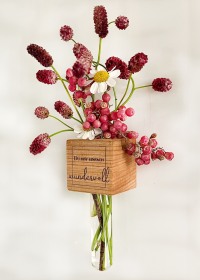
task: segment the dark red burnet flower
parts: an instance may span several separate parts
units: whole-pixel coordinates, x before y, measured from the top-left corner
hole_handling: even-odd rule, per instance
[[[128,64],[128,68],[130,72],[134,74],[134,73],[139,72],[148,61],[148,56],[143,53],[139,53],[137,54],[131,58]]]
[[[172,83],[170,79],[164,78],[157,78],[155,79],[154,79],[152,83],[152,87],[155,91],[164,92],[169,91],[172,87]]]
[[[105,38],[107,36],[108,32],[108,26],[107,13],[105,7],[101,5],[102,6],[96,6],[94,9],[94,14],[93,18],[95,26],[95,30],[96,34],[98,34],[100,38]]]
[[[130,75],[130,70],[129,72],[127,64],[117,57],[113,57],[115,56],[108,58],[106,62],[106,67],[108,71],[111,71],[115,66],[115,70],[118,69],[120,70],[120,76],[117,78],[124,79],[129,79]]]
[[[60,35],[62,39],[62,40],[67,41],[71,40],[73,36],[73,31],[71,27],[69,26],[63,25],[65,26],[61,27],[60,31]]]
[[[76,43],[75,45],[74,43],[73,52],[77,59],[81,59],[81,58],[86,60],[90,62],[92,62],[93,58],[93,57],[90,51],[83,45],[79,43]]]
[[[127,17],[123,16],[121,16],[117,17],[117,19],[115,20],[115,24],[119,29],[124,30],[129,26],[129,21]]]
[[[33,153],[31,154],[36,155],[40,153],[46,149],[51,142],[51,139],[47,133],[43,133],[45,134],[40,134],[40,135],[36,137],[30,146],[29,151],[30,149],[30,153]]]
[[[56,101],[58,102],[55,102],[54,106],[56,111],[62,115],[65,119],[69,119],[73,116],[73,112],[71,108],[65,103],[61,101]]]
[[[81,62],[77,61],[76,61],[73,66],[72,68],[73,72],[73,74],[77,79],[81,78],[87,74],[87,70]]]
[[[37,59],[39,63],[41,63],[44,67],[48,67],[52,65],[53,64],[53,60],[49,53],[46,50],[39,46],[35,44],[30,44],[27,48],[28,53],[31,55],[36,59]]]
[[[37,77],[38,81],[42,82],[46,84],[55,84],[57,81],[58,75],[52,70],[39,70],[36,74],[36,79]]]
[[[49,110],[47,108],[40,106],[35,109],[35,114],[38,118],[43,119],[48,118],[49,114]]]

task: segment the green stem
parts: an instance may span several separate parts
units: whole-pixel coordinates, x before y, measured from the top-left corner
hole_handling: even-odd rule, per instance
[[[94,96],[94,94],[92,94],[91,98],[92,96],[92,101],[94,102],[95,101]]]
[[[147,86],[136,87],[135,90],[138,89],[148,87],[153,86],[151,85],[145,85]]]
[[[62,80],[68,83],[69,83],[67,80],[62,78]],[[56,78],[59,80],[60,80],[60,78]]]
[[[101,231],[101,227],[100,224],[93,239],[93,241],[91,247],[91,251],[93,251],[96,244]]]
[[[84,122],[79,121],[79,120],[72,116],[71,117],[71,118],[82,124]]]
[[[85,107],[82,101],[82,98],[80,98],[79,101],[80,101],[83,112],[83,113],[86,118],[85,112],[84,114]]]
[[[51,137],[57,134],[68,131],[73,131],[73,129],[69,130],[62,130],[55,133],[49,136],[50,137]]]
[[[114,87],[113,86],[113,90],[115,98],[115,112],[117,109],[117,97],[116,92]]]
[[[107,71],[106,67],[100,63],[98,64],[100,65]],[[95,64],[93,63],[97,64],[97,62],[93,61],[92,60],[93,64]]]
[[[74,129],[63,122],[59,119],[51,115],[48,116],[51,117],[57,120],[66,126],[71,129]]]
[[[74,39],[70,39],[75,43],[76,45],[76,41]]]
[[[97,63],[95,68],[97,69],[98,66],[100,61],[101,50],[101,46],[102,38],[100,38],[99,41],[99,47],[98,58]]]
[[[61,77],[57,71],[52,64],[51,66],[55,72],[56,72],[62,83],[69,97],[71,102],[75,109],[81,121],[83,122],[83,120],[79,112],[76,107],[74,102],[68,90]]]
[[[113,21],[109,23],[107,24],[109,25],[115,22],[116,21]]]
[[[130,75],[126,89],[126,90],[120,102],[117,107],[118,108],[119,108],[121,104],[127,93],[129,86],[132,74],[132,72]]]
[[[122,105],[124,105],[129,101],[132,96],[135,89],[134,85],[134,81],[132,77],[131,76],[131,80],[133,85],[131,92],[129,96],[126,100]]]

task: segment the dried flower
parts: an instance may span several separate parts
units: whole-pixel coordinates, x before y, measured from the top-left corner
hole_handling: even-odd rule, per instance
[[[98,34],[100,38],[105,38],[107,36],[108,32],[108,26],[107,13],[105,7],[101,6],[96,6],[94,9],[94,15],[93,17],[95,26],[95,30],[96,34]]]
[[[118,69],[120,70],[120,76],[117,78],[124,79],[129,79],[130,75],[130,70],[129,72],[127,64],[117,57],[113,57],[115,56],[111,57],[106,61],[106,67],[108,71],[111,71],[115,66],[115,70]]]
[[[38,62],[42,64],[44,67],[48,67],[52,65],[53,64],[53,60],[49,53],[46,50],[39,46],[35,44],[30,44],[27,48],[28,53],[38,60]]]
[[[43,119],[48,118],[49,114],[49,110],[47,108],[43,107],[39,106],[41,107],[37,107],[35,110],[35,114],[38,118]]]
[[[58,75],[52,70],[39,70],[36,74],[36,79],[37,77],[38,81],[42,82],[46,84],[55,84],[57,81]]]
[[[117,19],[115,20],[115,24],[119,29],[124,30],[129,26],[129,22],[128,18],[123,16],[121,16],[117,17]]]
[[[158,136],[156,135],[158,134],[154,133],[149,137],[152,138],[156,138]]]
[[[47,133],[43,133],[45,134],[41,134],[37,137],[36,137],[30,146],[30,153],[33,153],[31,154],[36,155],[40,153],[46,149],[51,142],[51,139]]]
[[[61,37],[64,41],[68,41],[72,39],[73,35],[73,31],[71,27],[69,26],[63,25],[65,26],[61,27],[60,31],[60,35]]]
[[[54,106],[56,111],[62,115],[65,119],[69,119],[73,116],[73,112],[71,108],[65,103],[61,101],[56,101],[58,102],[55,102]]]
[[[172,83],[170,79],[164,78],[157,78],[155,79],[154,79],[152,83],[152,87],[155,91],[164,92],[169,91],[172,87]]]
[[[128,66],[129,71],[134,74],[134,73],[139,72],[148,61],[148,56],[143,53],[139,53],[137,54],[130,59]]]

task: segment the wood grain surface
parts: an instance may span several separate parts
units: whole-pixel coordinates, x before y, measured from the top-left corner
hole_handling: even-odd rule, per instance
[[[136,187],[136,165],[134,157],[126,154],[122,147],[126,139],[97,139],[90,141],[91,140],[75,139],[71,139],[67,141],[67,184],[68,190],[81,192],[101,194],[113,195],[127,191]],[[135,143],[135,140],[130,141]]]

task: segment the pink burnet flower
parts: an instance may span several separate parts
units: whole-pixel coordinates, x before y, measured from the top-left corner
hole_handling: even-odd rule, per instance
[[[40,153],[46,149],[51,142],[51,139],[47,133],[43,133],[45,134],[41,134],[35,138],[30,146],[29,151],[30,149],[30,153],[33,153],[31,154],[36,155]]]
[[[104,6],[101,5],[99,6],[94,7],[94,14],[93,18],[95,26],[95,30],[96,34],[98,34],[100,38],[105,38],[107,36],[108,32],[108,25],[107,14],[106,10]]]
[[[53,64],[53,60],[49,53],[46,50],[39,46],[35,44],[30,44],[27,48],[28,53],[34,57],[35,59],[45,67],[48,67],[52,65]]]
[[[107,70],[110,71],[114,68],[115,70],[119,69],[120,71],[120,76],[117,78],[124,79],[129,79],[130,75],[130,70],[129,72],[127,64],[117,57],[113,57],[115,56],[108,58],[105,65],[106,65]]]
[[[64,117],[62,118],[69,119],[73,116],[73,112],[71,108],[65,103],[61,101],[56,101],[54,105],[56,111],[62,115]]]
[[[38,118],[43,119],[48,118],[49,114],[49,110],[47,108],[40,106],[35,109],[35,114]]]
[[[93,58],[93,57],[90,51],[83,45],[79,43],[76,43],[75,45],[74,43],[73,52],[77,59],[81,59],[81,58],[86,60],[92,62]]]
[[[37,77],[38,81],[42,82],[46,84],[55,84],[57,81],[58,75],[52,70],[39,70],[36,74],[36,79]]]
[[[117,19],[115,20],[115,24],[119,29],[124,30],[129,26],[129,21],[127,17],[123,16],[121,16],[117,17]]]
[[[60,35],[62,39],[62,40],[67,41],[71,40],[73,36],[73,31],[71,27],[69,26],[63,25],[65,26],[61,27],[60,31]]]
[[[152,87],[155,91],[164,92],[169,91],[172,87],[172,83],[170,79],[164,78],[157,78],[155,79],[154,79],[152,83]]]
[[[128,68],[130,72],[134,74],[134,73],[139,72],[148,61],[148,56],[143,53],[137,53],[136,55],[131,58],[128,64]]]

